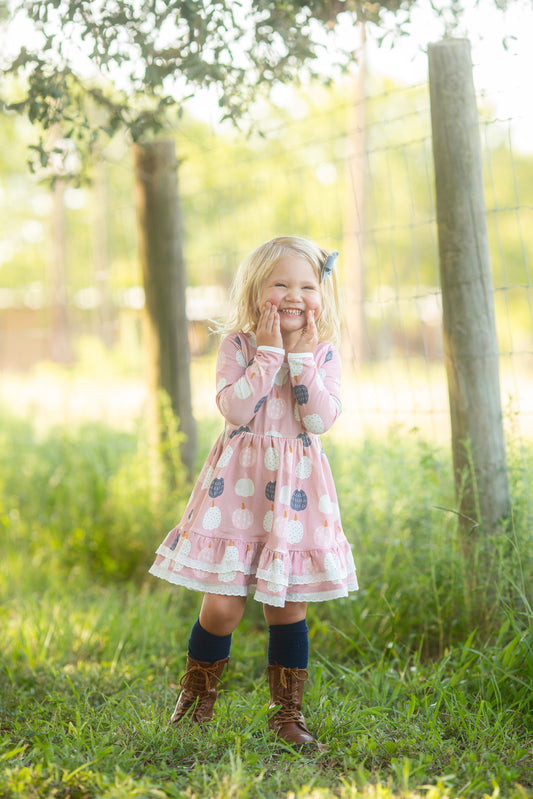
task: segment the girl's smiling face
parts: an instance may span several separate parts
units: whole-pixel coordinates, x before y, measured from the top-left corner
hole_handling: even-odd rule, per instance
[[[307,311],[313,310],[315,322],[322,309],[320,285],[312,266],[305,258],[296,255],[286,256],[279,260],[266,280],[260,296],[259,307],[262,311],[266,302],[272,303],[277,309],[280,319],[280,327],[282,334],[289,334],[303,330],[307,324]]]

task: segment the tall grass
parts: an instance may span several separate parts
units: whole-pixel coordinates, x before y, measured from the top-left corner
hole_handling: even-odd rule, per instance
[[[513,522],[489,543],[496,577],[491,588],[463,557],[454,505],[448,453],[425,442],[416,432],[392,431],[386,440],[377,438],[349,444],[331,439],[325,441],[337,483],[345,530],[354,548],[362,588],[356,599],[310,606],[311,676],[305,695],[307,721],[328,746],[328,752],[302,755],[275,746],[266,729],[265,628],[260,605],[251,601],[234,641],[230,671],[213,726],[174,733],[166,724],[184,662],[188,631],[198,609],[199,597],[146,576],[156,546],[181,514],[191,486],[168,479],[154,503],[150,470],[142,428],[134,436],[94,424],[38,434],[31,424],[5,415],[0,436],[0,733],[0,796],[5,797],[271,797],[413,797],[422,791],[433,798],[497,796],[522,797],[533,795],[532,709],[533,659],[531,523],[523,476],[533,473],[531,453],[510,453]],[[201,462],[217,428],[216,422],[201,424]],[[487,562],[480,542],[478,563]]]

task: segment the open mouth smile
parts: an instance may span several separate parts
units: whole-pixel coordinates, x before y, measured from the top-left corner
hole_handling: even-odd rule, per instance
[[[298,316],[303,315],[304,311],[300,309],[282,309],[278,312],[280,313],[294,316]]]

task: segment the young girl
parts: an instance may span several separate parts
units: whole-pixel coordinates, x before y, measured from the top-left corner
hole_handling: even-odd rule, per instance
[[[330,255],[309,240],[293,236],[274,238],[256,249],[241,264],[235,277],[230,300],[231,312],[217,358],[217,405],[225,420],[225,429],[209,454],[181,520],[158,549],[151,573],[172,583],[204,592],[201,610],[189,639],[187,664],[172,722],[177,725],[187,716],[199,724],[212,718],[219,680],[229,657],[231,636],[243,615],[248,594],[262,603],[269,630],[268,663],[271,713],[268,726],[287,742],[298,745],[316,744],[301,712],[303,684],[307,676],[308,654],[307,603],[342,597],[358,588],[353,558],[341,526],[336,491],[319,435],[330,428],[342,410],[339,395],[340,359],[333,343],[339,335],[339,313],[334,262],[337,252]]]

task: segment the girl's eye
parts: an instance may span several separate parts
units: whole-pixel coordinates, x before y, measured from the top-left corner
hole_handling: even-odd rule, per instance
[[[276,283],[275,286],[277,287],[281,287],[286,288],[286,284],[280,283]]]

